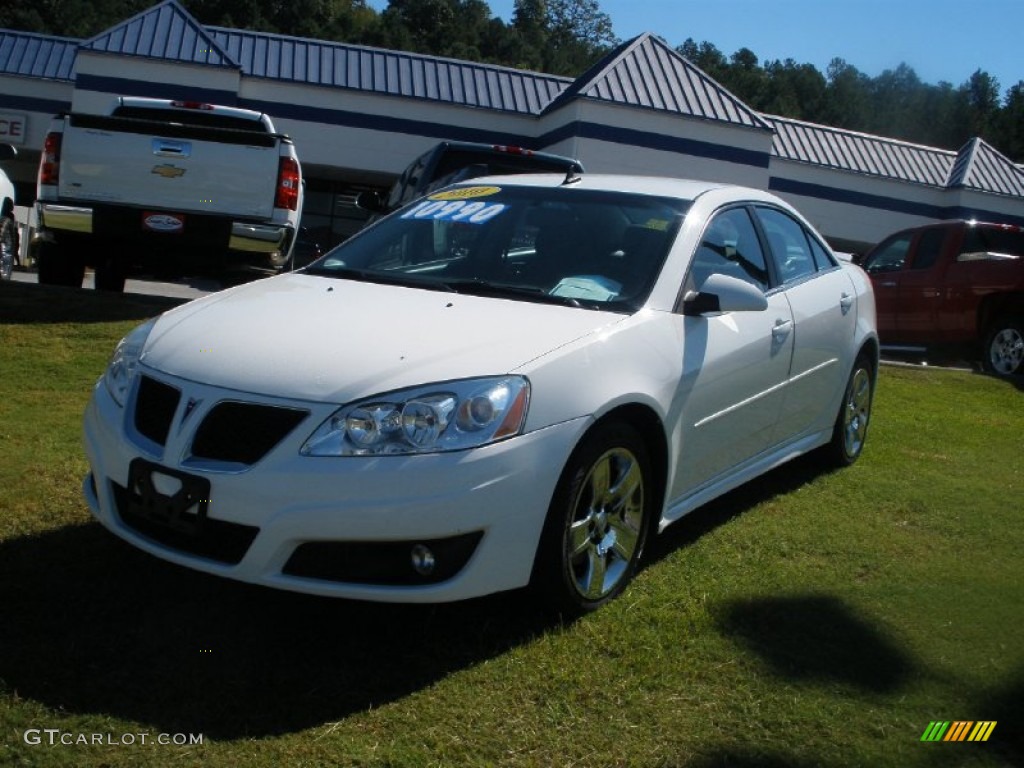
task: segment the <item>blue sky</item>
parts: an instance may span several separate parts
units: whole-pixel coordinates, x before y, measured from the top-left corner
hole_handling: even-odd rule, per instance
[[[674,48],[690,36],[698,42],[710,41],[728,57],[741,47],[750,48],[761,62],[791,58],[800,63],[811,63],[824,74],[831,59],[838,56],[872,78],[906,61],[926,84],[947,81],[958,87],[980,68],[998,79],[1002,92],[1024,79],[1024,0],[599,0],[600,8],[611,17],[615,34],[625,40],[648,30],[660,35]],[[486,0],[494,15],[510,22],[514,6],[513,0]],[[370,0],[370,5],[379,10],[387,7],[387,0]]]

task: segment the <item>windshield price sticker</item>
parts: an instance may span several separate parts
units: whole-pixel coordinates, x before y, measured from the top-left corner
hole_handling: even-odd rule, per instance
[[[412,219],[462,222],[474,224],[481,224],[491,220],[506,210],[508,205],[501,203],[470,202],[466,200],[435,200],[427,199],[401,215],[401,219]]]
[[[454,189],[437,193],[429,196],[429,200],[463,200],[489,196],[499,193],[502,188],[494,186],[474,186]]]

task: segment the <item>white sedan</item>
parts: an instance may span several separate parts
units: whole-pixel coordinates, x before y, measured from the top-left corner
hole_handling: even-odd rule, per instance
[[[91,468],[84,496],[101,524],[139,548],[180,565],[252,583],[321,595],[387,601],[450,601],[531,585],[567,615],[593,610],[619,594],[635,573],[648,537],[709,500],[814,448],[841,465],[855,462],[864,447],[877,369],[875,306],[868,279],[858,267],[838,261],[813,228],[788,204],[765,192],[725,185],[657,178],[568,174],[487,178],[436,193],[392,214],[298,272],[248,284],[186,304],[140,326],[121,341],[87,408],[83,439]]]

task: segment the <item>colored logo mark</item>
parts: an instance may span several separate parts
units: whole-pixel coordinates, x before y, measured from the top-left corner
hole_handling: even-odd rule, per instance
[[[970,741],[975,742],[988,741],[998,721],[931,721],[921,737],[920,741],[935,742],[940,741],[957,742]]]

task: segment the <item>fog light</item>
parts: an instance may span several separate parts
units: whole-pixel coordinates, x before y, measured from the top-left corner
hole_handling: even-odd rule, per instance
[[[428,576],[434,571],[436,564],[435,556],[431,549],[425,545],[417,543],[411,548],[411,563],[415,571],[422,576]]]

